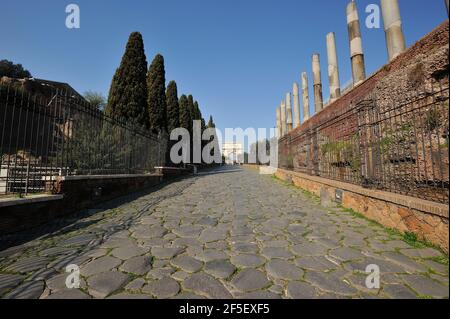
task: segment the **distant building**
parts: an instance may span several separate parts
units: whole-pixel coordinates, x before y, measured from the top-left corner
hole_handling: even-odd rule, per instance
[[[222,153],[225,158],[225,163],[228,164],[234,164],[239,162],[243,154],[244,153],[242,144],[238,143],[235,143],[227,142],[223,144],[222,149]]]
[[[74,128],[72,121],[74,113],[70,111],[74,105],[82,106],[87,102],[82,95],[66,83],[33,78],[17,79],[2,76],[0,80],[0,89],[2,89],[0,96],[0,105],[5,111],[0,112],[0,124],[3,134],[0,149],[0,158],[2,163],[30,159],[39,162],[46,160],[53,155],[49,150],[57,150],[50,145],[57,145],[59,140],[72,137]],[[28,108],[22,107],[28,104]],[[29,152],[24,151],[29,148]],[[20,112],[19,110],[28,110]]]
[[[0,193],[11,192],[27,193],[43,187],[44,179],[51,175],[56,175],[65,168],[61,167],[63,152],[63,148],[68,146],[61,141],[72,139],[77,128],[74,123],[74,116],[86,113],[74,112],[87,104],[87,100],[67,83],[32,78],[18,79],[5,77],[0,77],[0,131],[2,135],[0,147]],[[91,121],[90,125],[95,125],[95,121]],[[96,120],[101,121],[100,115]],[[88,116],[92,117],[92,110]]]
[[[41,79],[32,78],[28,80],[48,87],[49,87],[54,90],[56,90],[62,94],[60,95],[66,95],[70,97],[82,100],[85,100],[83,96],[79,93],[67,83],[61,82],[52,81]]]
[[[78,100],[85,101],[84,97],[68,84],[67,83],[47,80],[34,78],[30,78],[18,79],[6,77],[0,78],[0,85],[8,85],[13,87],[17,89],[23,89],[27,93],[33,96],[37,96],[44,97],[48,99],[52,99],[55,95],[64,96],[70,97]]]

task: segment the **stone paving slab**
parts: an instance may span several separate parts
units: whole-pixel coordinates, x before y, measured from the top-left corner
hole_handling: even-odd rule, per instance
[[[119,269],[123,272],[130,273],[134,275],[143,275],[147,273],[152,267],[151,261],[150,257],[146,256],[136,256],[138,257],[133,257],[127,260],[121,265]]]
[[[125,286],[129,280],[129,276],[123,273],[115,271],[109,271],[107,272],[103,272],[99,274],[93,276],[88,279],[88,286],[89,292],[93,297],[98,298],[104,298]]]
[[[24,277],[25,276],[20,275],[6,274],[0,274],[0,295],[11,289],[16,287],[23,281]]]
[[[62,228],[48,225],[49,233],[0,252],[0,298],[29,298],[68,299],[101,298],[124,299],[175,298],[187,299],[218,298],[272,299],[279,298],[310,299],[373,298],[449,298],[448,265],[440,262],[445,259],[440,251],[431,247],[419,248],[413,247],[385,230],[338,207],[322,207],[316,199],[269,176],[262,176],[250,170],[222,168],[213,174],[206,174],[174,182],[146,195],[94,210],[77,218],[67,219]],[[65,288],[66,267],[71,264],[78,265],[81,272],[80,289]],[[370,265],[378,265],[381,275],[381,288],[371,290],[365,286],[366,268]]]
[[[177,295],[180,290],[180,287],[176,280],[169,277],[167,277],[151,282],[142,289],[143,293],[148,293],[152,295],[156,298],[162,299],[166,299]]]
[[[266,274],[262,271],[251,268],[240,271],[234,278],[231,283],[238,291],[245,292],[249,292],[266,288],[270,285],[270,281],[268,279]]]
[[[205,272],[211,275],[216,278],[221,279],[227,279],[236,271],[236,267],[231,264],[228,260],[214,260],[216,261],[211,261],[206,263],[204,269]]]
[[[92,297],[78,289],[66,289],[68,290],[60,291],[45,297],[45,299],[91,299]]]

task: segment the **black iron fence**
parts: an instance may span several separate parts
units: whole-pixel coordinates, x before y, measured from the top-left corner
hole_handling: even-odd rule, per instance
[[[151,173],[155,166],[163,165],[167,144],[167,136],[156,136],[137,125],[108,117],[100,110],[93,108],[86,101],[63,90],[50,90],[51,94],[32,94],[21,88],[11,86],[0,86],[0,194],[22,194],[44,192],[45,183],[56,176],[79,175],[142,174]]]
[[[449,132],[449,91],[448,78],[403,96],[400,102],[385,96],[373,96],[355,105],[349,105],[330,120],[302,131],[293,136],[288,136],[280,141],[280,166],[304,173],[359,185],[369,188],[384,190],[443,203],[449,203],[449,159],[448,154]]]

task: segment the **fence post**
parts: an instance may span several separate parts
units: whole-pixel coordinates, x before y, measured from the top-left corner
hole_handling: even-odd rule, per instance
[[[29,159],[27,164],[26,175],[25,189],[24,191],[26,197],[28,194],[29,177],[30,167],[30,159]]]
[[[318,142],[319,135],[318,130],[316,127],[313,131],[312,140],[313,161],[313,175],[318,176],[322,175],[321,174],[320,170],[319,157],[319,140]]]
[[[160,131],[158,134],[158,166],[162,166],[161,157],[160,152],[161,154],[161,141],[162,135]]]
[[[357,104],[358,120],[358,124],[361,138],[360,142],[363,160],[361,164],[361,173],[363,178],[362,183],[362,187],[368,187],[373,183],[374,169],[373,148],[371,144],[372,138],[370,115],[370,112],[374,106],[372,97],[368,100],[363,100]]]
[[[306,146],[305,144],[306,152],[306,170],[307,174],[312,175],[312,170],[311,166],[312,158],[312,132],[310,128],[307,133],[306,140]]]

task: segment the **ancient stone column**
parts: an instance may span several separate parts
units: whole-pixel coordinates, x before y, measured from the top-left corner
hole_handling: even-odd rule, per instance
[[[392,60],[405,51],[406,47],[404,35],[403,33],[399,7],[397,0],[381,0],[381,6],[385,32],[389,61]]]
[[[291,93],[287,93],[286,96],[286,116],[287,128],[288,132],[292,131],[293,127],[293,119],[292,112],[291,97]]]
[[[449,14],[449,0],[445,0],[446,7],[447,11],[448,16]]]
[[[287,134],[286,116],[286,104],[284,100],[283,100],[280,107],[281,111],[281,129],[282,135],[280,136],[283,136]]]
[[[326,37],[327,41],[327,45],[328,67],[328,72],[330,91],[330,102],[334,102],[338,98],[341,96],[340,82],[339,75],[338,63],[336,47],[335,36],[334,32],[330,32]]]
[[[347,18],[348,30],[350,45],[350,50],[352,70],[353,81],[353,85],[356,86],[362,83],[366,79],[364,56],[362,46],[362,42],[359,19],[356,3],[353,1],[348,4],[347,9]]]
[[[279,139],[282,135],[281,118],[281,106],[276,108],[276,113],[277,129],[277,136]]]
[[[319,54],[313,54],[312,59],[313,80],[314,90],[314,94],[315,112],[316,114],[322,110],[323,108],[323,101],[322,88],[321,75],[320,62],[320,58]]]
[[[309,90],[307,73],[306,72],[302,72],[301,76],[302,82],[302,89],[303,109],[303,122],[307,121],[310,117],[309,110]]]
[[[293,94],[294,114],[294,128],[296,128],[300,126],[300,110],[299,91],[298,83],[294,82],[293,87]]]

